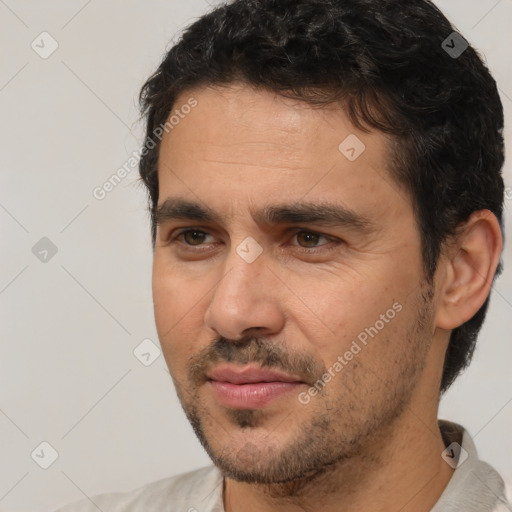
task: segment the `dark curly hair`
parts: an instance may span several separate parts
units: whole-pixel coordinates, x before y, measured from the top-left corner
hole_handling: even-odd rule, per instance
[[[410,193],[420,233],[426,279],[432,283],[443,242],[475,211],[488,208],[497,218],[503,231],[502,218],[504,187],[501,171],[504,159],[503,134],[503,111],[496,84],[477,52],[469,45],[460,56],[449,53],[442,44],[448,38],[448,47],[454,47],[453,26],[429,0],[236,0],[202,16],[185,30],[178,43],[169,50],[155,73],[145,83],[140,94],[141,114],[147,121],[145,147],[140,162],[141,179],[147,188],[152,225],[153,248],[156,235],[155,211],[159,194],[157,169],[160,140],[154,133],[167,121],[178,96],[188,89],[204,85],[228,86],[237,82],[263,88],[315,105],[343,104],[353,124],[363,130],[376,129],[392,136],[393,155],[388,166],[394,179]],[[477,336],[485,317],[490,297],[472,318],[452,331],[445,359],[441,387],[442,394],[471,360]],[[501,261],[495,275],[501,273]]]

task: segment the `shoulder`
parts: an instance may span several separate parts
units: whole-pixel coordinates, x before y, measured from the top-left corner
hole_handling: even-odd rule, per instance
[[[439,420],[439,426],[446,446],[446,450],[450,449],[450,459],[455,456],[452,462],[455,470],[448,484],[431,512],[441,512],[455,510],[473,511],[512,512],[512,508],[506,492],[505,482],[501,476],[491,465],[480,459],[474,441],[470,435],[462,426],[455,423]]]
[[[210,466],[149,483],[132,491],[102,494],[83,499],[60,508],[54,512],[97,512],[99,508],[104,512],[127,512],[167,510],[171,511],[175,509],[185,512],[192,512],[197,509],[204,510],[222,510],[219,506],[222,502],[222,476],[219,470],[214,466]]]

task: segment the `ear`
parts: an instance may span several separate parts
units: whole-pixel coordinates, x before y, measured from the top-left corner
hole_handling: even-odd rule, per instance
[[[495,215],[490,210],[480,210],[473,213],[464,225],[453,243],[449,247],[444,263],[444,279],[441,280],[440,285],[437,316],[437,327],[449,330],[455,329],[471,318],[480,308],[488,297],[493,280],[499,261],[503,245],[503,239],[499,223]]]

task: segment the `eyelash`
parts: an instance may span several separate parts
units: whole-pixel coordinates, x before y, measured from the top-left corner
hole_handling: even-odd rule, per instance
[[[342,243],[342,241],[328,236],[321,233],[309,230],[298,228],[293,233],[293,238],[300,233],[313,234],[311,235],[322,237],[336,244]],[[180,231],[168,240],[168,245],[179,242],[178,238],[187,233],[191,232],[195,232],[207,235],[211,234],[200,229],[191,228],[187,228]],[[313,254],[321,251],[325,249],[317,249],[323,247],[330,244],[324,244],[318,247],[310,248],[298,246],[293,246],[301,252]],[[193,248],[195,247],[200,248],[203,244],[196,245],[196,246],[188,244],[183,242],[187,248]]]

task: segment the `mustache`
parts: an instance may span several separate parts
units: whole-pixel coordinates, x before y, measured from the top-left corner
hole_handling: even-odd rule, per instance
[[[242,365],[256,362],[260,367],[277,369],[289,374],[297,375],[304,382],[311,386],[327,372],[327,368],[312,357],[294,350],[288,349],[282,345],[274,343],[263,337],[247,337],[235,341],[220,337],[211,344],[190,359],[188,371],[189,380],[196,386],[204,384],[208,379],[206,375],[209,370],[221,363],[234,363]]]

